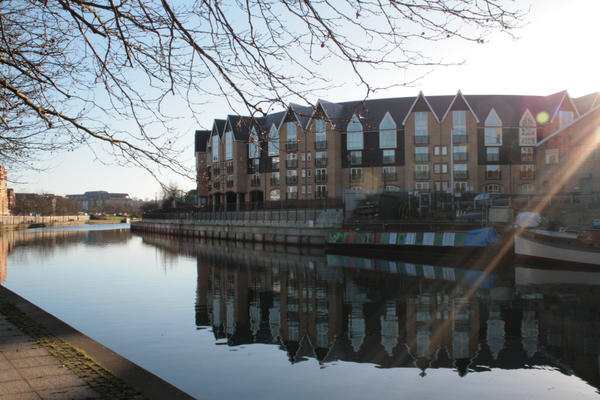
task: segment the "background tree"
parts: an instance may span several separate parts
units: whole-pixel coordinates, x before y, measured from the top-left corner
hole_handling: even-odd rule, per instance
[[[173,129],[173,105],[182,98],[193,116],[211,96],[224,96],[236,112],[254,115],[265,114],[276,104],[300,99],[309,102],[308,94],[333,84],[319,67],[336,59],[351,71],[367,96],[381,88],[372,84],[367,73],[374,68],[401,69],[438,63],[418,51],[421,42],[453,38],[481,42],[491,30],[509,31],[519,25],[522,13],[501,0],[436,0],[384,1],[326,0],[304,1],[252,0],[172,2],[165,0],[57,0],[51,1],[16,0],[2,3],[0,18],[0,163],[31,167],[36,155],[73,148],[86,144],[98,149],[108,145],[117,162],[137,164],[154,174],[161,168],[190,176],[192,172],[178,161],[177,133]]]

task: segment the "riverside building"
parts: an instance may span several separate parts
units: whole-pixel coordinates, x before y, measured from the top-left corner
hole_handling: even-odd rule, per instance
[[[375,99],[337,103],[321,100],[313,107],[290,104],[286,110],[258,118],[232,115],[214,121],[211,131],[196,131],[195,146],[199,202],[215,210],[238,210],[253,206],[284,202],[319,206],[339,202],[348,191],[367,193],[405,192],[427,196],[437,193],[460,195],[466,193],[490,193],[533,196],[581,194],[594,201],[600,201],[600,97],[598,92],[574,99],[565,91],[546,96],[504,95],[464,95],[460,91],[454,96],[425,96],[422,92],[414,97]]]

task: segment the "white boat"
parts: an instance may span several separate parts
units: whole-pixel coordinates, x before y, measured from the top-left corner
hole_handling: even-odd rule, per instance
[[[578,264],[586,266],[600,266],[600,230],[596,230],[584,231],[580,233],[560,232],[555,232],[539,230],[524,231],[516,235],[514,247],[515,256],[525,258],[556,262],[556,266],[560,266],[564,263],[573,264]]]

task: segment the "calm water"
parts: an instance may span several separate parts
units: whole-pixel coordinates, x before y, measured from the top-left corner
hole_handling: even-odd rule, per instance
[[[324,255],[318,250],[308,252],[293,248],[182,241],[155,236],[139,236],[111,226],[7,233],[0,242],[0,280],[11,289],[95,339],[198,398],[222,399],[243,398],[280,399],[383,399],[414,398],[424,399],[507,398],[547,399],[598,398],[600,350],[600,274],[537,270],[522,266],[508,266],[484,278],[479,272],[452,267]]]

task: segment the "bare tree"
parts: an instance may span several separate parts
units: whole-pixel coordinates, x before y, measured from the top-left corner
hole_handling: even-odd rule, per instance
[[[406,68],[438,63],[415,49],[423,41],[437,41],[452,38],[481,42],[491,30],[510,31],[520,24],[523,13],[501,0],[391,0],[383,2],[368,0],[291,0],[233,0],[229,2],[202,0],[173,4],[166,0],[53,0],[15,0],[3,2],[0,14],[0,164],[26,164],[41,153],[73,149],[85,144],[97,149],[106,143],[118,162],[139,165],[154,174],[161,167],[191,177],[191,171],[179,162],[172,113],[166,106],[174,99],[184,100],[193,116],[211,96],[224,96],[236,112],[260,115],[291,99],[309,100],[307,95],[332,84],[320,65],[337,60],[350,69],[364,90],[365,97],[379,89],[370,82],[368,73],[371,68]]]

